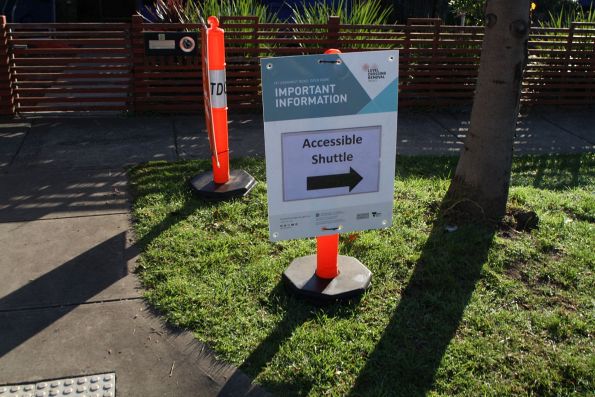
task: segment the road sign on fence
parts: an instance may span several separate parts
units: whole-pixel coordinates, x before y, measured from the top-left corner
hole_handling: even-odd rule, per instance
[[[168,55],[191,56],[196,56],[198,53],[197,49],[198,37],[198,32],[144,32],[145,49],[146,55]]]
[[[396,146],[398,71],[398,50],[355,53],[268,58],[261,61],[270,236],[273,241],[296,238],[319,236],[342,232],[388,227],[392,222],[393,187]]]

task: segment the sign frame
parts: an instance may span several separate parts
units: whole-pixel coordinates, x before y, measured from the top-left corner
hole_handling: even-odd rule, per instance
[[[261,62],[268,197],[269,235],[271,241],[320,236],[362,230],[386,228],[392,226],[392,216],[397,135],[397,114],[398,50],[272,58],[263,58]],[[332,134],[344,131],[364,131],[372,128],[380,128],[379,157],[371,160],[378,161],[378,187],[376,191],[358,191],[358,185],[335,188],[330,188],[334,193],[299,199],[287,200],[287,183],[299,183],[297,190],[308,189],[308,181],[285,181],[284,154],[283,141],[290,134],[319,134],[317,139],[324,141],[326,133],[329,140],[336,139]],[[310,110],[287,111],[279,110],[275,101],[279,96],[276,87],[294,87],[293,92],[300,91],[319,92],[318,86],[322,80],[327,85],[333,85],[338,95],[344,95],[341,86],[345,81],[347,100],[346,105],[337,107],[318,105],[312,111],[315,117],[308,117]],[[369,160],[359,152],[357,159],[353,155],[343,164],[326,164],[315,177],[325,175],[324,169],[338,170],[342,165],[347,173],[351,168],[358,172],[356,164]],[[350,106],[350,90],[361,97],[361,92],[365,92],[367,100]],[[296,156],[292,163],[299,168],[304,167]],[[375,77],[379,72],[385,81],[376,81]],[[361,133],[362,140],[370,139]],[[329,148],[328,152],[332,154],[335,148]],[[299,99],[300,105],[308,101]],[[276,76],[272,71],[279,69]],[[304,175],[299,169],[297,175]],[[316,65],[326,65],[328,69]],[[358,83],[360,87],[353,88]]]

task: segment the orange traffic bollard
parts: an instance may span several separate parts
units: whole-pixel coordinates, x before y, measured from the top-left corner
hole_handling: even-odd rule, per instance
[[[339,274],[338,267],[338,250],[339,234],[332,234],[334,235],[320,236],[317,237],[317,259],[316,275],[321,278],[326,279],[333,279]]]
[[[219,28],[219,22],[216,17],[212,16],[207,19],[210,26],[206,31],[207,45],[207,57],[210,105],[212,135],[214,139],[212,143],[212,155],[213,177],[214,182],[218,184],[223,184],[227,182],[230,176],[229,165],[229,152],[228,137],[226,83],[224,33],[223,29]]]
[[[339,234],[332,234],[334,235],[322,236],[317,237],[317,260],[316,275],[321,278],[326,279],[333,279],[339,274],[338,267],[338,248]],[[329,49],[324,52],[324,54],[338,54],[342,52],[337,49]]]
[[[224,35],[224,30],[219,27],[219,21],[216,17],[212,16],[207,19],[209,26],[202,29],[202,73],[205,120],[209,138],[213,173],[202,173],[192,178],[189,183],[197,195],[208,200],[224,200],[244,196],[251,190],[256,183],[255,179],[244,170],[230,170],[229,157],[227,102],[226,87],[226,71]]]
[[[327,302],[352,298],[361,294],[370,287],[372,272],[358,260],[352,257],[339,254],[339,234],[316,236],[317,248],[316,255],[305,256],[294,259],[283,273],[283,279],[287,287],[293,292],[299,295],[316,300],[318,302]],[[339,49],[328,49],[323,53],[328,55],[341,54]],[[337,59],[333,61],[325,60],[325,63],[332,65],[340,65],[341,61]]]

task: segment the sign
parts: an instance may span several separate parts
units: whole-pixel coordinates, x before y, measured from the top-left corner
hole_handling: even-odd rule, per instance
[[[379,126],[361,128],[288,133],[282,134],[283,201],[287,201],[372,192],[378,192],[379,188],[380,152],[380,142],[381,130]]]
[[[387,227],[392,224],[393,188],[396,147],[398,73],[398,50],[355,53],[268,58],[261,61],[270,236],[273,241]]]
[[[198,32],[144,32],[145,50],[146,54],[151,56],[160,55],[197,56],[197,52]]]

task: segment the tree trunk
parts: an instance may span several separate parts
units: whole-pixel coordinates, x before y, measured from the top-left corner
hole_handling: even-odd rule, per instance
[[[529,16],[530,0],[488,0],[486,8],[486,24],[477,84],[471,115],[470,126],[446,200],[450,208],[457,208],[474,217],[480,216],[489,221],[499,221],[505,213],[510,180],[514,135],[519,107],[522,77],[527,58],[527,44],[529,29]]]

